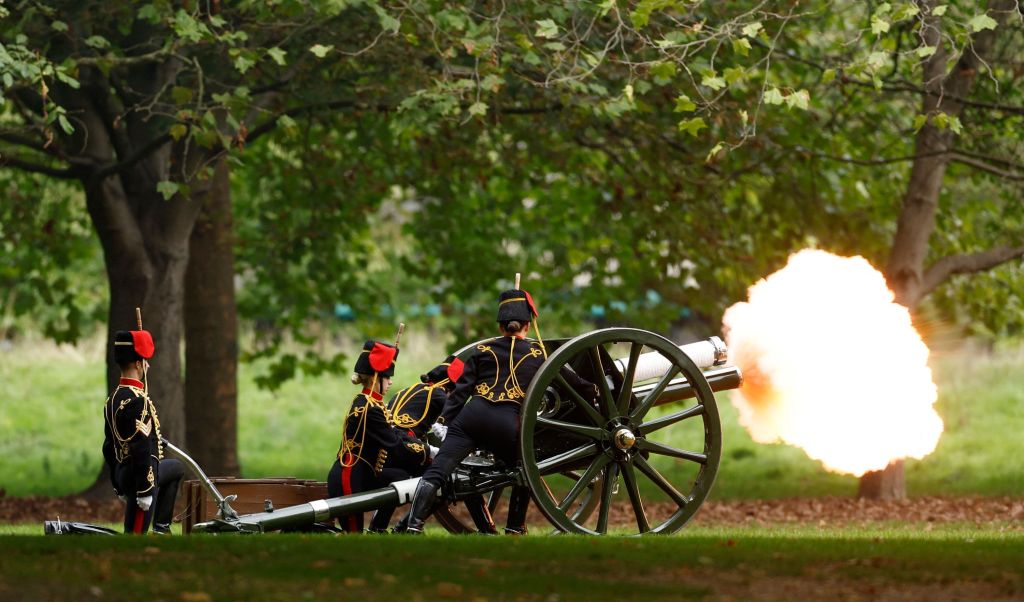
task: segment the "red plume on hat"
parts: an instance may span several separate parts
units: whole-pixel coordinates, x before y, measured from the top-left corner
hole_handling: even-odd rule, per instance
[[[155,345],[150,332],[145,330],[138,331],[130,331],[132,338],[135,351],[144,359],[151,359],[155,351]]]
[[[376,342],[369,354],[369,361],[372,368],[377,372],[385,372],[392,364],[398,352],[397,348],[377,342]]]

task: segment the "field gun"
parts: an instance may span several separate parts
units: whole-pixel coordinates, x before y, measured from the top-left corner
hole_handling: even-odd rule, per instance
[[[714,392],[738,388],[743,380],[738,368],[726,365],[726,346],[716,337],[679,347],[657,333],[632,328],[607,328],[545,343],[548,355],[524,396],[520,421],[520,460],[518,466],[505,466],[480,453],[469,456],[459,467],[441,493],[443,500],[434,516],[449,532],[473,531],[455,504],[470,496],[485,494],[493,511],[498,507],[503,489],[515,484],[527,485],[538,508],[558,532],[607,534],[621,477],[638,533],[673,533],[681,528],[692,518],[709,493],[719,467],[722,445],[721,425]],[[193,526],[196,532],[261,532],[299,528],[352,513],[408,503],[419,479],[415,478],[393,483],[386,488],[242,516],[224,516]],[[592,403],[570,388],[563,375],[566,368],[598,386],[599,395]],[[468,357],[479,343],[473,343],[455,353],[460,358]]]

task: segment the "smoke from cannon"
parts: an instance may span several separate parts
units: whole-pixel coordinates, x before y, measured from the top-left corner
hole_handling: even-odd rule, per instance
[[[908,310],[895,302],[882,274],[861,257],[844,258],[814,249],[793,254],[786,267],[751,286],[748,301],[733,305],[723,316],[731,361],[743,371],[744,387],[731,396],[742,423],[755,441],[766,443],[785,442],[799,447],[830,470],[860,476],[866,472],[885,468],[892,460],[909,457],[920,459],[934,450],[944,426],[933,406],[938,394],[927,363],[929,351],[912,324]]]

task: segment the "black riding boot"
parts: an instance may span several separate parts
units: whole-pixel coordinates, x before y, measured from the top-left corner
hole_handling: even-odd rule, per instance
[[[422,534],[425,522],[433,511],[437,500],[438,487],[425,480],[421,479],[417,486],[412,500],[407,527],[405,532],[413,534]]]
[[[375,533],[387,533],[389,524],[395,509],[393,506],[379,509],[374,513],[369,524],[368,532]]]
[[[482,495],[474,495],[464,500],[465,505],[479,533],[487,535],[496,535],[497,531],[488,507]]]
[[[513,486],[510,496],[507,520],[505,530],[505,534],[510,535],[524,535],[527,533],[526,516],[530,500],[530,493],[529,488],[522,486]]]

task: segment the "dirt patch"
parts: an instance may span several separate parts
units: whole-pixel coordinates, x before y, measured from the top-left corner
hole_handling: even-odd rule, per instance
[[[900,500],[878,501],[849,498],[802,498],[769,500],[707,501],[694,518],[694,524],[705,526],[747,524],[776,524],[781,523],[850,526],[887,521],[900,521],[941,524],[950,523],[984,524],[1014,522],[1024,526],[1024,498],[1002,497],[942,497],[929,496]]]
[[[924,530],[931,524],[961,523],[981,525],[1013,523],[1012,527],[1024,530],[1024,498],[1002,497],[941,497],[928,496],[895,501],[874,501],[843,498],[801,498],[773,500],[706,501],[691,523],[702,526],[792,524],[827,526],[855,526],[890,521],[922,522]],[[29,523],[57,519],[91,522],[118,522],[122,520],[123,507],[117,499],[99,500],[79,496],[51,497],[38,496],[26,497],[3,496],[0,491],[0,523]],[[631,507],[625,503],[614,505],[610,519],[613,524],[632,525],[635,519]],[[529,524],[543,524],[547,521],[532,504]],[[651,515],[666,513],[669,509],[651,505]],[[503,526],[503,511],[499,510],[494,518]]]

